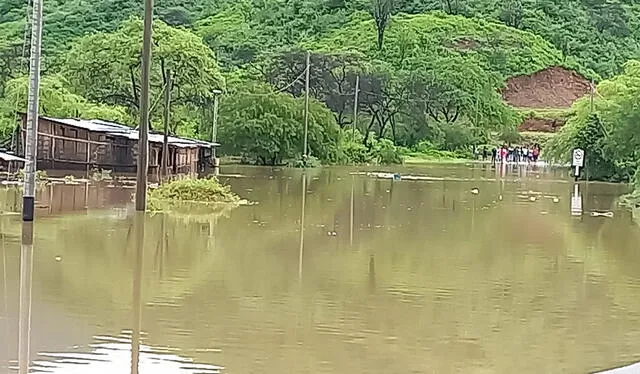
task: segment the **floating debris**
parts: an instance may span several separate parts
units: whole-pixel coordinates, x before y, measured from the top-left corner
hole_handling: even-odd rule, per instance
[[[538,199],[534,196],[530,196],[532,197],[529,197],[529,201],[534,202]]]
[[[472,194],[477,195],[479,194],[480,190],[477,188],[473,188],[471,191]]]
[[[593,211],[590,213],[591,217],[601,217],[612,218],[614,217],[614,213],[612,212],[601,212]]]
[[[337,232],[333,231],[329,231],[327,234],[328,236],[332,236],[333,237],[337,236]]]
[[[554,197],[552,201],[554,202],[552,203],[559,203],[560,199],[558,197]]]

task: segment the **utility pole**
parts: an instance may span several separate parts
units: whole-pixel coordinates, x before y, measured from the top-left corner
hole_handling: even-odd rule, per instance
[[[359,75],[356,76],[355,87],[354,104],[353,125],[353,134],[355,138],[355,136],[357,129],[357,125],[358,105],[359,85]]]
[[[309,109],[309,97],[310,75],[310,52],[307,50],[306,67],[305,94],[305,104],[304,127],[304,139],[303,160],[305,167],[307,162],[308,154],[308,131]]]
[[[33,0],[32,19],[32,27],[30,61],[28,102],[27,119],[25,141],[25,154],[26,158],[23,199],[23,222],[31,222],[34,220],[35,198],[35,178],[37,155],[37,140],[38,126],[40,66],[41,54],[42,20],[42,0]]]
[[[172,85],[172,74],[171,70],[166,70],[166,83],[164,95],[164,133],[162,154],[161,167],[161,174],[162,178],[168,178],[168,172],[167,168],[168,164],[168,139],[170,116],[171,95]]]
[[[151,56],[152,27],[154,0],[145,0],[144,29],[143,38],[142,61],[140,111],[139,138],[136,189],[136,197],[135,199],[137,211],[146,211],[146,206],[147,181],[148,167],[148,142],[149,120],[149,109],[150,102],[149,98],[150,84]]]
[[[219,110],[219,95],[221,95],[222,91],[218,90],[213,91],[214,96],[213,111],[212,137],[212,143],[217,143],[217,130]],[[216,147],[214,144],[212,147],[212,164],[214,168],[218,168],[217,160],[217,156]]]

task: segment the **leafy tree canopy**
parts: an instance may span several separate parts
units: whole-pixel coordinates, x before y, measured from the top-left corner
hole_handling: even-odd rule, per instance
[[[68,53],[62,70],[79,93],[91,100],[125,106],[133,110],[137,110],[139,103],[141,55],[142,23],[139,19],[128,20],[121,28],[113,32],[92,34],[79,40]],[[167,73],[170,69],[173,78],[174,103],[202,103],[212,100],[214,90],[224,88],[224,79],[220,73],[214,54],[202,41],[202,39],[187,30],[171,27],[160,21],[155,21],[154,25],[152,55],[152,65],[151,86],[153,90],[153,97],[158,97],[165,86]]]
[[[599,179],[623,181],[630,181],[640,166],[640,112],[637,107],[637,98],[640,93],[640,61],[632,61],[626,64],[624,73],[612,79],[601,82],[597,87],[597,94],[592,107],[589,99],[582,99],[574,104],[575,114],[561,130],[559,134],[550,144],[551,156],[559,160],[569,160],[572,149],[580,147],[586,150],[587,171],[592,178]]]
[[[225,146],[227,151],[264,165],[276,165],[292,159],[300,159],[303,152],[304,99],[295,98],[288,94],[273,91],[270,87],[262,85],[237,88],[239,94],[231,96],[223,102],[220,118],[220,137],[226,139]],[[310,104],[308,133],[309,137],[309,154],[325,162],[337,162],[339,155],[338,145],[340,138],[340,131],[331,112],[322,104],[314,100]]]

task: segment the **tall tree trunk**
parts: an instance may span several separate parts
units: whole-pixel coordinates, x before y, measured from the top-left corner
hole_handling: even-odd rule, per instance
[[[372,128],[375,122],[376,116],[377,118],[377,114],[375,111],[368,126],[363,140],[363,145],[368,146],[368,141],[370,134]]]

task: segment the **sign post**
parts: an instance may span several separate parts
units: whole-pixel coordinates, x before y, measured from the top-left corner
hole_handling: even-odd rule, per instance
[[[576,167],[575,168],[575,176],[576,180],[579,177],[580,173],[580,168],[584,167],[585,153],[583,149],[577,148],[573,150],[572,162],[572,166]]]
[[[583,211],[582,204],[582,197],[579,191],[579,185],[574,183],[574,189],[571,201],[571,216],[581,216]],[[576,183],[580,175],[580,168],[584,168],[585,157],[585,153],[583,149],[577,148],[573,150],[572,161],[572,165],[575,169],[575,178]]]

